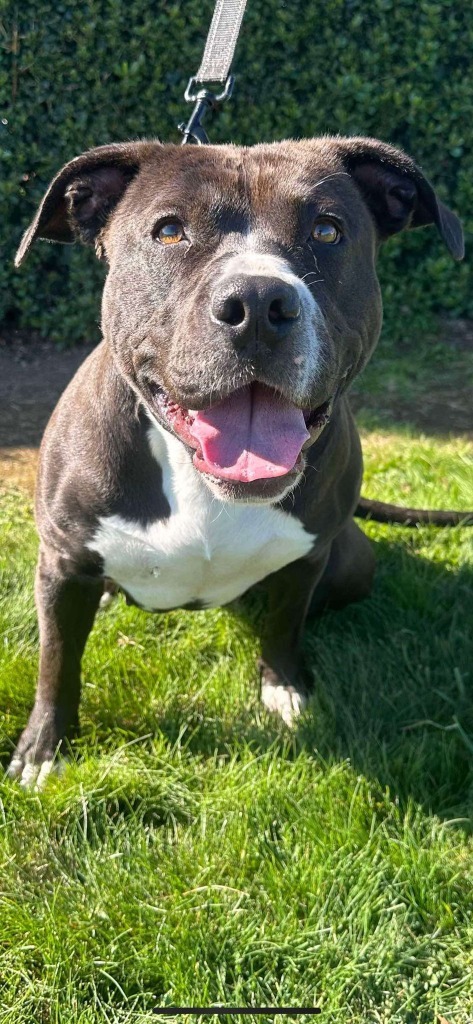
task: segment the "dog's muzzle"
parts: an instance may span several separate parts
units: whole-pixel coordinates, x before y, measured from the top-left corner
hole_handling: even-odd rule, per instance
[[[313,410],[299,408],[280,393],[262,383],[256,382],[238,389],[207,408],[196,410],[183,408],[159,387],[153,387],[153,404],[161,420],[189,447],[194,450],[193,459],[195,468],[216,480],[244,484],[299,475],[304,466],[303,450],[315,441],[329,421],[332,410],[332,399],[328,400]]]

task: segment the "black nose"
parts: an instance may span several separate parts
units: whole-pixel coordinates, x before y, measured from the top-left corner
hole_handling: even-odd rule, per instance
[[[280,279],[261,276],[239,275],[220,282],[212,294],[210,307],[212,320],[230,330],[230,336],[236,344],[245,345],[250,341],[260,341],[273,344],[283,337],[293,325],[300,315],[300,300],[296,287]]]

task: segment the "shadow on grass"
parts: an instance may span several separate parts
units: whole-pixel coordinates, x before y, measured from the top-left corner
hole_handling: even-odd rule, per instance
[[[470,669],[473,664],[473,633],[471,626],[473,567],[451,571],[410,551],[407,545],[381,539],[375,543],[378,571],[372,597],[363,603],[309,621],[304,638],[305,659],[314,687],[309,707],[291,741],[291,734],[265,713],[260,716],[251,708],[223,721],[207,716],[204,695],[201,708],[194,707],[191,720],[178,699],[156,723],[172,744],[182,736],[189,752],[206,756],[234,751],[241,740],[256,753],[275,747],[287,758],[304,749],[330,763],[348,758],[355,769],[376,781],[403,805],[410,799],[444,818],[459,818],[468,830],[473,822],[473,688]],[[237,610],[250,624],[261,617],[251,594]]]
[[[473,588],[473,567],[460,567],[456,573],[410,552],[406,546],[386,541],[376,542],[378,573],[372,597],[362,605],[353,606],[340,613],[330,613],[308,628],[305,645],[314,680],[313,716],[307,717],[299,732],[301,743],[317,751],[326,759],[349,758],[355,770],[375,779],[403,804],[411,799],[444,818],[463,817],[466,828],[472,825],[473,701],[471,670],[473,663],[473,639],[471,619]]]

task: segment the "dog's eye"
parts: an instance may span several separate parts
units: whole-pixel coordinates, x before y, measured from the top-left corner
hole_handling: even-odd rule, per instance
[[[336,244],[341,239],[341,233],[336,224],[332,221],[326,219],[315,221],[312,230],[312,237],[317,241],[330,244]]]
[[[185,237],[183,225],[178,221],[168,221],[160,226],[157,231],[155,236],[162,244],[166,245],[175,244],[183,241]]]

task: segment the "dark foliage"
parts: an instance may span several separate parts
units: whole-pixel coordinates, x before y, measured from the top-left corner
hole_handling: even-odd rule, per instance
[[[0,318],[8,325],[35,329],[65,345],[81,338],[98,338],[100,281],[104,272],[91,250],[41,243],[20,272],[13,269],[14,250],[49,180],[64,162],[88,147],[113,141],[156,135],[166,140],[178,139],[175,125],[186,113],[182,95],[188,76],[197,70],[214,1],[87,0],[52,3],[48,0],[0,1],[0,94],[4,99],[0,125],[2,256],[0,271]],[[250,0],[237,53],[237,94],[211,127],[212,140],[244,143],[333,132],[373,135],[404,147],[421,165],[444,199],[464,218],[465,228],[472,227],[473,80],[470,73],[473,44],[473,10],[466,4],[424,0],[330,0],[308,4],[300,0]],[[428,328],[436,311],[459,316],[473,313],[468,264],[454,265],[432,228],[390,242],[381,261],[388,328],[398,338]]]

